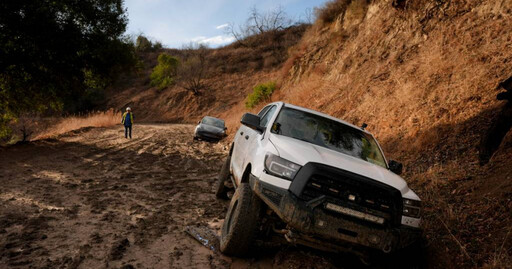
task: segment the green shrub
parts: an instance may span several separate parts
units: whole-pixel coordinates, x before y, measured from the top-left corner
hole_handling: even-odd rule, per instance
[[[157,51],[163,49],[163,46],[161,42],[157,41],[153,42],[143,35],[139,34],[136,39],[134,47],[137,52],[148,52]]]
[[[252,108],[262,101],[269,101],[272,94],[276,88],[276,83],[274,82],[266,82],[268,83],[263,83],[258,85],[253,88],[253,92],[249,95],[245,104],[247,108]]]
[[[135,70],[138,74],[142,73],[145,69],[145,65],[143,60],[139,59],[136,59],[135,66]]]
[[[77,102],[80,107],[94,107],[99,105],[105,100],[105,96],[104,92],[108,84],[108,80],[99,76],[90,70],[84,69],[84,84],[87,86],[82,96],[78,98]]]
[[[174,78],[176,77],[177,71],[179,65],[179,61],[177,58],[170,55],[166,53],[163,53],[158,56],[158,64],[153,70],[150,76],[151,86],[156,86],[160,91],[167,87],[171,85],[175,82]]]

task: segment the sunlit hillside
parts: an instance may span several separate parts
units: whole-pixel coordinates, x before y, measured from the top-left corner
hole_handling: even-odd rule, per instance
[[[285,65],[281,89],[271,98],[319,110],[359,125],[366,123],[383,145],[388,157],[403,161],[406,168],[405,176],[424,200],[425,238],[431,268],[484,267],[506,268],[511,262],[512,174],[512,137],[510,132],[488,165],[478,165],[479,144],[486,131],[506,102],[496,100],[496,94],[503,90],[497,85],[512,76],[509,64],[512,58],[511,2],[489,1],[398,1],[406,4],[393,6],[391,1],[336,1],[351,3],[337,11],[323,10],[338,15],[327,15],[308,30],[301,42],[290,51],[290,65]],[[230,121],[235,126],[237,117]],[[231,112],[223,113],[228,118]]]

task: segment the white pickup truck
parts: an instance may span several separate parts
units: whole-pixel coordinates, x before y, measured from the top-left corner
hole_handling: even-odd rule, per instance
[[[379,145],[371,133],[331,116],[304,108],[279,102],[266,105],[257,115],[246,113],[241,120],[242,125],[236,134],[228,157],[219,175],[216,193],[218,198],[227,198],[228,185],[234,184],[235,190],[221,232],[221,251],[227,255],[244,256],[256,238],[274,237],[279,236],[294,244],[300,244],[326,251],[348,251],[365,258],[368,252],[378,250],[388,253],[405,247],[415,242],[420,236],[420,221],[421,201],[400,176],[402,165],[394,161],[387,162]]]

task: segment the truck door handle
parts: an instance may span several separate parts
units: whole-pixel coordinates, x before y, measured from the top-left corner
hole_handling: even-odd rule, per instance
[[[243,135],[243,131],[239,133],[241,134],[239,135]]]
[[[248,134],[247,136],[246,134],[245,139],[248,140],[249,138]]]

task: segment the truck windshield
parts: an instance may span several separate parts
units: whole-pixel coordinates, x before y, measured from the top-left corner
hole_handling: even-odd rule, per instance
[[[362,131],[337,121],[310,113],[286,107],[281,110],[281,112],[272,126],[271,132],[277,134],[290,137],[343,153],[386,168],[386,164],[383,156],[374,138],[370,135]]]
[[[210,117],[204,117],[201,122],[202,124],[211,125],[220,128],[224,128],[224,121],[221,120],[216,118]]]

